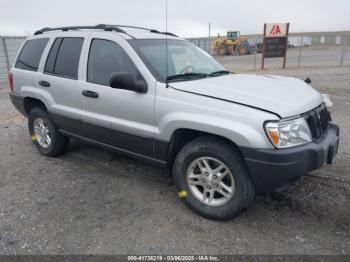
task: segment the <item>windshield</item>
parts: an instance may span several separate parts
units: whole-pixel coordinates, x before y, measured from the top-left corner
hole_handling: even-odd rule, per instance
[[[141,39],[129,41],[146,65],[150,70],[158,81],[162,81],[163,82],[170,79],[184,80],[184,76],[191,76],[185,80],[191,80],[200,78],[214,72],[226,72],[222,66],[213,58],[204,51],[199,48],[188,41],[180,40],[151,39],[150,39]],[[166,62],[167,61],[166,56],[168,56],[168,66]],[[166,46],[168,51],[166,55]],[[176,78],[176,76],[181,76],[180,78]]]

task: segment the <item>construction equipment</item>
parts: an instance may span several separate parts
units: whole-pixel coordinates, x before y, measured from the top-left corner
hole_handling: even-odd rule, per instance
[[[231,55],[235,54],[242,55],[246,55],[252,53],[252,51],[248,42],[247,38],[241,37],[240,36],[240,32],[238,31],[228,31],[226,37],[221,37],[218,34],[218,38],[214,40],[213,47],[214,56],[215,55]]]

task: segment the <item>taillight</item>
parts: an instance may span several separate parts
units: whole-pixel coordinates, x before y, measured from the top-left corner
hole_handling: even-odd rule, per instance
[[[13,74],[11,73],[9,73],[8,76],[9,87],[11,91],[12,93],[13,91]]]

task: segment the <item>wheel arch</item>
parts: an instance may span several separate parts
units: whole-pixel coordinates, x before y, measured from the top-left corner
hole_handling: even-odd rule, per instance
[[[46,105],[39,99],[31,97],[25,97],[23,101],[24,108],[27,115],[29,115],[30,111],[36,107],[39,107],[46,111],[48,111]]]
[[[172,133],[168,147],[167,154],[167,162],[170,169],[175,159],[175,158],[182,148],[187,144],[195,139],[199,138],[200,137],[206,136],[218,139],[224,140],[237,149],[237,150],[243,159],[244,157],[239,147],[236,142],[229,138],[222,135],[194,129],[184,128],[178,128]]]

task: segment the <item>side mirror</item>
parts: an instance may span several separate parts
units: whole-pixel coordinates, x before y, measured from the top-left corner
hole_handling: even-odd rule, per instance
[[[132,73],[126,72],[116,72],[118,73],[113,73],[110,78],[109,83],[110,87],[118,89],[123,89],[132,91],[140,93],[146,93],[148,89],[147,87],[147,83],[143,80],[136,80],[136,75]]]

